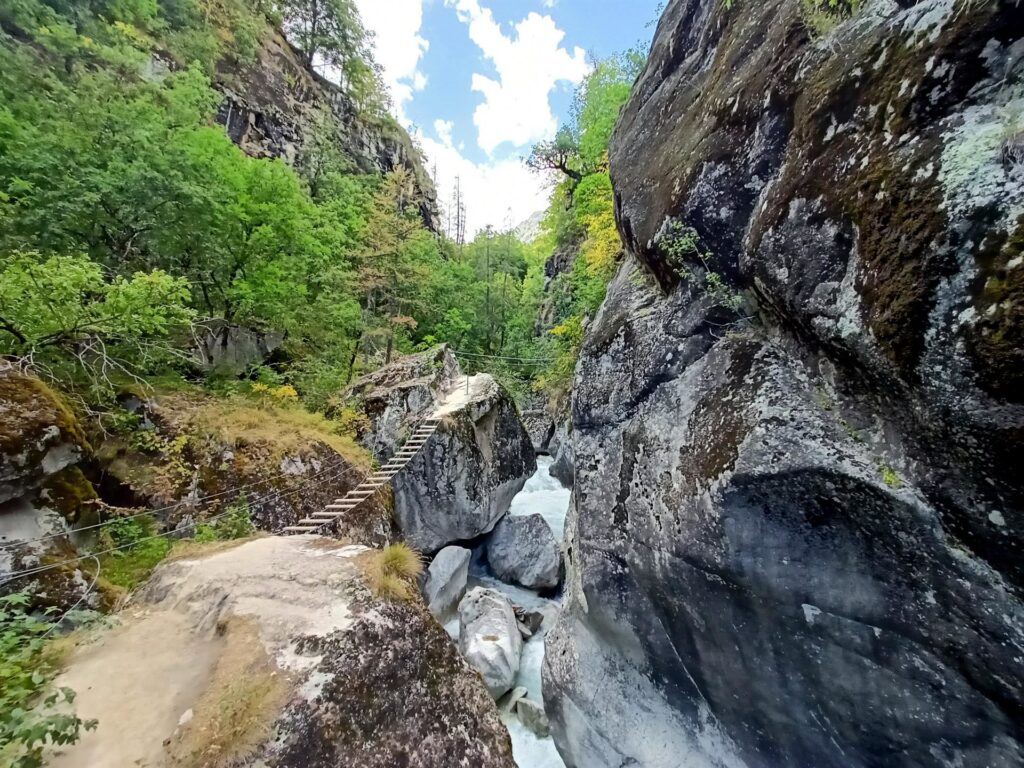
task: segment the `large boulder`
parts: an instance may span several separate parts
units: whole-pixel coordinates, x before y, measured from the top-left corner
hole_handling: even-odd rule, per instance
[[[504,596],[494,590],[478,587],[473,589],[464,597],[459,606],[460,627],[459,648],[470,665],[479,672],[486,687],[494,699],[498,699],[512,688],[520,666],[523,643],[512,606]]]
[[[59,683],[78,691],[75,706],[80,717],[98,719],[98,728],[47,762],[55,768],[101,765],[265,765],[271,768],[316,768],[343,765],[353,768],[443,768],[455,764],[500,768],[514,768],[510,740],[486,689],[421,603],[375,601],[362,583],[364,548],[308,537],[267,537],[162,564],[135,600],[135,610],[72,653]]]
[[[368,425],[361,435],[361,443],[383,462],[396,452],[422,419],[426,418],[434,411],[446,392],[450,391],[461,375],[458,361],[447,345],[442,345],[418,354],[401,357],[371,373],[356,380],[342,395],[342,402],[358,402],[368,419]]]
[[[472,554],[471,550],[455,546],[449,546],[439,551],[429,565],[423,591],[430,611],[437,617],[443,617],[456,607],[466,592],[469,566]]]
[[[1021,601],[1024,480],[1017,469],[1024,426],[1024,370],[1020,357],[1024,175],[1014,149],[1021,123],[1024,16],[1015,3],[872,2],[820,39],[810,38],[802,0],[673,0],[659,25],[649,63],[621,117],[610,152],[619,221],[629,254],[588,331],[575,380],[573,411],[576,486],[566,532],[569,561],[565,607],[546,644],[544,694],[555,740],[569,768],[709,766],[1015,766],[1024,760],[1024,609]]]
[[[543,590],[557,588],[561,578],[562,556],[561,548],[546,520],[539,514],[507,516],[497,525],[487,543],[487,556],[490,567],[499,578],[509,583],[518,584],[529,589]]]
[[[396,518],[405,536],[418,550],[432,554],[448,544],[469,541],[489,532],[509,509],[512,500],[536,469],[536,457],[513,400],[490,375],[462,376],[455,358],[446,346],[400,359],[355,382],[344,395],[349,402],[361,402],[369,425],[363,434],[363,442],[381,462],[386,461],[426,417],[442,419],[437,430],[393,481]]]
[[[280,332],[267,332],[233,324],[220,320],[211,320],[196,328],[193,355],[193,361],[199,369],[205,372],[228,376],[237,376],[253,366],[263,364],[284,341],[284,334]]]
[[[427,444],[393,480],[396,515],[403,532],[413,545],[425,552],[432,552],[450,543],[473,539],[491,531],[495,525],[509,510],[512,500],[536,469],[536,457],[513,401],[491,376],[482,374],[470,379],[468,395],[457,388],[453,403],[442,409],[443,422]]]

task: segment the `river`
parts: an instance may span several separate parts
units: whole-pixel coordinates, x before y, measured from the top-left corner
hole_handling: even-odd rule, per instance
[[[540,597],[537,593],[501,582],[488,572],[485,567],[474,563],[470,576],[469,587],[482,586],[500,591],[514,603],[528,609],[542,612],[545,617],[541,630],[524,645],[519,671],[515,685],[525,687],[529,698],[542,703],[541,667],[544,653],[544,637],[554,624],[559,607],[559,600]],[[539,455],[537,470],[512,502],[509,515],[527,515],[540,513],[551,527],[557,539],[562,540],[571,492],[549,474],[552,458]],[[565,768],[551,738],[540,739],[522,725],[514,713],[502,715],[512,740],[514,757],[518,768]],[[445,626],[453,637],[458,636],[458,617]]]

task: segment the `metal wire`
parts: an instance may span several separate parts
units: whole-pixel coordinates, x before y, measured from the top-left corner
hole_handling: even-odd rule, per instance
[[[260,480],[201,497],[193,501],[184,500],[161,508],[147,509],[131,515],[115,518],[99,523],[48,535],[33,539],[13,541],[0,543],[0,550],[61,538],[73,534],[101,528],[122,521],[135,519],[140,517],[154,515],[186,506],[197,508],[211,500],[263,484],[268,483],[268,479],[264,478]],[[307,479],[312,479],[342,464],[345,460],[339,459],[330,466]]]
[[[11,573],[0,585],[1,586],[21,578],[79,562],[86,559],[115,552],[133,547],[143,542],[157,539],[179,533],[183,530],[214,521],[233,513],[232,509],[211,517],[189,523],[174,529],[150,536],[119,546],[46,565]],[[304,490],[308,482],[315,478],[312,477],[298,487],[269,494],[253,503],[254,506],[259,506],[270,501],[288,497]],[[334,477],[345,477],[351,474],[355,470],[351,469],[346,472],[338,472]]]

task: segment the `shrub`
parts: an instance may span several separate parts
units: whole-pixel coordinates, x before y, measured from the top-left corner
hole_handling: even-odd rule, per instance
[[[101,575],[108,583],[130,590],[145,580],[170,551],[172,543],[163,537],[155,537],[155,522],[147,516],[138,518],[115,520],[105,527],[101,535],[99,549],[104,550],[121,547],[117,550],[101,557]]]
[[[67,745],[76,743],[83,729],[95,729],[96,721],[84,721],[68,711],[75,698],[75,692],[65,687],[47,690],[56,673],[54,665],[48,657],[45,637],[50,625],[39,621],[24,611],[31,598],[23,592],[0,597],[0,763],[11,768],[38,768],[43,765],[43,750],[46,745]]]
[[[200,543],[219,541],[233,540],[247,537],[252,535],[256,529],[252,521],[250,509],[246,496],[242,494],[236,501],[227,508],[224,516],[210,523],[202,523],[197,526],[194,539]]]

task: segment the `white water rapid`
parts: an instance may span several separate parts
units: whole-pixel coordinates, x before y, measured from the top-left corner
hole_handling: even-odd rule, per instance
[[[515,684],[526,688],[530,699],[542,703],[541,670],[544,652],[544,637],[554,624],[560,601],[540,597],[537,593],[501,582],[475,562],[470,575],[470,587],[483,586],[501,592],[514,603],[527,609],[542,612],[545,617],[541,630],[524,645],[519,671]],[[551,457],[537,456],[538,468],[512,503],[509,515],[526,515],[540,513],[551,527],[557,539],[562,540],[566,514],[568,510],[571,492],[550,475]],[[551,738],[540,739],[524,726],[514,712],[502,716],[512,740],[514,758],[519,768],[565,768]],[[457,639],[460,621],[456,616],[445,625],[450,634]]]

